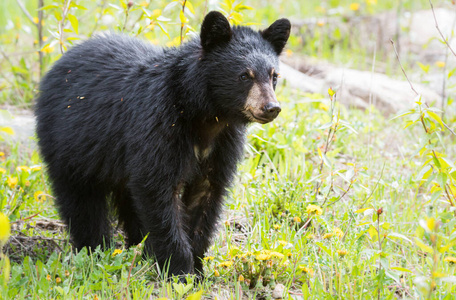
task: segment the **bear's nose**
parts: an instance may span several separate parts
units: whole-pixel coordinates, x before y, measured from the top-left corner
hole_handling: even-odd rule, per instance
[[[270,116],[272,117],[276,117],[281,111],[281,107],[280,107],[279,103],[275,102],[269,102],[264,108],[265,113]]]

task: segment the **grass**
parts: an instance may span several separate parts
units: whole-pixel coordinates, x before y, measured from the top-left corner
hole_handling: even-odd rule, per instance
[[[157,298],[180,299],[202,290],[204,299],[242,299],[242,295],[250,299],[269,299],[277,284],[286,286],[286,298],[299,296],[305,299],[364,299],[370,297],[385,299],[399,298],[450,299],[456,290],[453,284],[454,265],[444,259],[454,255],[454,209],[443,196],[435,197],[432,192],[433,185],[424,183],[418,174],[424,161],[417,153],[420,149],[420,126],[403,130],[405,121],[401,119],[388,120],[373,109],[369,111],[347,110],[337,104],[331,105],[329,97],[310,97],[282,86],[278,96],[285,107],[276,123],[250,126],[246,159],[239,168],[238,180],[232,190],[219,226],[219,231],[205,261],[206,280],[199,284],[190,279],[188,285],[160,280],[160,272],[152,261],[139,260],[141,247],[124,249],[122,232],[117,233],[116,245],[104,252],[98,249],[90,256],[85,249],[77,254],[71,251],[66,232],[56,223],[58,219],[48,187],[44,170],[36,153],[24,154],[18,146],[5,150],[2,163],[1,191],[3,195],[2,211],[8,215],[15,229],[7,251],[11,261],[11,277],[0,293],[4,299],[73,298],[84,299]],[[331,127],[331,107],[340,112],[340,126],[327,152],[323,149]],[[442,135],[447,157],[454,157],[454,137]],[[23,237],[22,244],[16,239],[18,235]]]
[[[0,245],[4,244],[0,262],[0,299],[201,299],[268,299],[283,285],[285,299],[453,299],[456,292],[455,282],[456,252],[455,210],[456,196],[455,137],[444,129],[440,113],[418,100],[400,117],[384,116],[374,108],[363,111],[340,106],[337,91],[328,90],[328,95],[307,94],[291,89],[284,81],[276,91],[283,108],[278,120],[266,125],[253,125],[249,128],[245,159],[239,167],[237,179],[226,200],[226,209],[221,217],[218,232],[204,262],[206,277],[200,284],[188,277],[188,285],[161,279],[161,271],[153,261],[141,259],[142,245],[125,250],[123,232],[116,232],[114,244],[106,251],[97,249],[91,254],[85,249],[76,254],[72,249],[54,206],[44,167],[37,152],[13,141],[8,127],[0,127],[0,208],[11,224],[11,239],[5,244],[5,224],[0,220]],[[20,105],[30,106],[37,80],[37,58],[30,53],[1,60],[0,86],[0,99]],[[276,18],[278,14],[303,17],[312,15],[320,1],[302,1],[283,4],[251,2],[246,4],[260,8],[241,12],[244,20],[262,20],[265,24]],[[26,45],[32,50],[35,33],[29,34],[22,27],[0,32],[1,47],[7,54],[18,45]],[[158,26],[140,35],[158,43],[176,43],[181,23],[171,22],[165,25],[170,41]],[[114,17],[114,28],[123,24],[124,10],[111,7],[106,13]],[[397,1],[378,1],[374,12],[396,8]],[[50,31],[55,30],[57,10],[50,9],[46,25]],[[406,9],[424,8],[427,1],[401,1]],[[78,29],[82,36],[90,32],[94,21],[81,21]],[[456,120],[454,110],[448,105],[444,121],[452,127]],[[46,69],[59,56],[57,48],[44,56]],[[1,4],[12,13],[11,17],[26,22],[9,1]],[[348,10],[352,1],[334,1],[325,3]],[[64,42],[70,47],[69,37],[80,37],[70,25]],[[350,45],[339,49],[341,57],[349,55]],[[88,20],[83,12],[75,9],[78,20]],[[89,16],[98,10],[82,0],[78,4],[90,6]],[[187,24],[197,27],[197,17]],[[203,7],[194,3],[199,16]],[[164,1],[156,4],[162,9],[168,3]],[[368,55],[360,48],[359,57]],[[295,45],[294,52],[303,50]],[[100,24],[100,30],[110,28]],[[17,32],[20,38],[14,42]]]

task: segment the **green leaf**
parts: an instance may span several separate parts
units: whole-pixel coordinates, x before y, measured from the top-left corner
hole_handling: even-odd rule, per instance
[[[401,267],[391,267],[392,270],[395,270],[403,272],[407,272],[412,273],[412,271],[408,269]]]
[[[431,254],[433,254],[434,251],[433,251],[432,247],[431,247],[427,245],[417,238],[415,238],[415,242],[418,247],[424,252]]]
[[[187,300],[200,300],[202,298],[203,290],[201,290],[197,292],[188,296],[186,299]]]
[[[377,241],[378,237],[378,232],[376,228],[373,226],[371,224],[368,230],[368,232],[373,242]]]
[[[5,133],[9,135],[13,135],[15,134],[14,130],[11,127],[5,126],[1,127],[0,126],[0,131]]]
[[[430,68],[430,65],[429,64],[425,65],[419,62],[417,62],[417,63],[422,70],[426,73],[428,73]]]
[[[388,233],[387,237],[390,238],[396,238],[404,240],[412,244],[413,243],[410,239],[403,235],[398,233],[392,232],[390,233]]]
[[[429,116],[440,124],[443,129],[444,127],[444,125],[439,115],[433,112],[428,110],[427,113]]]
[[[75,33],[78,34],[78,20],[74,15],[70,14],[69,13],[68,18],[73,28]]]

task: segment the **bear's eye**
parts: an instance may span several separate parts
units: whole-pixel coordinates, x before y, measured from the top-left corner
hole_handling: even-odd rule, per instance
[[[241,75],[239,76],[241,77],[239,77],[241,81],[246,81],[250,79],[249,75],[245,73]]]
[[[277,74],[273,74],[272,80],[273,82],[274,87],[277,83],[278,75]]]

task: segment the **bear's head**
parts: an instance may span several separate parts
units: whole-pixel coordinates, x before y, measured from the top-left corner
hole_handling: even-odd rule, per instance
[[[281,110],[274,91],[277,83],[279,63],[278,57],[281,53],[290,35],[290,22],[286,19],[280,19],[276,21],[266,29],[258,32],[247,27],[237,26],[231,27],[227,19],[220,12],[212,11],[205,18],[201,27],[201,34],[202,60],[207,74],[208,92],[212,101],[221,114],[248,122],[268,123],[277,117]]]

